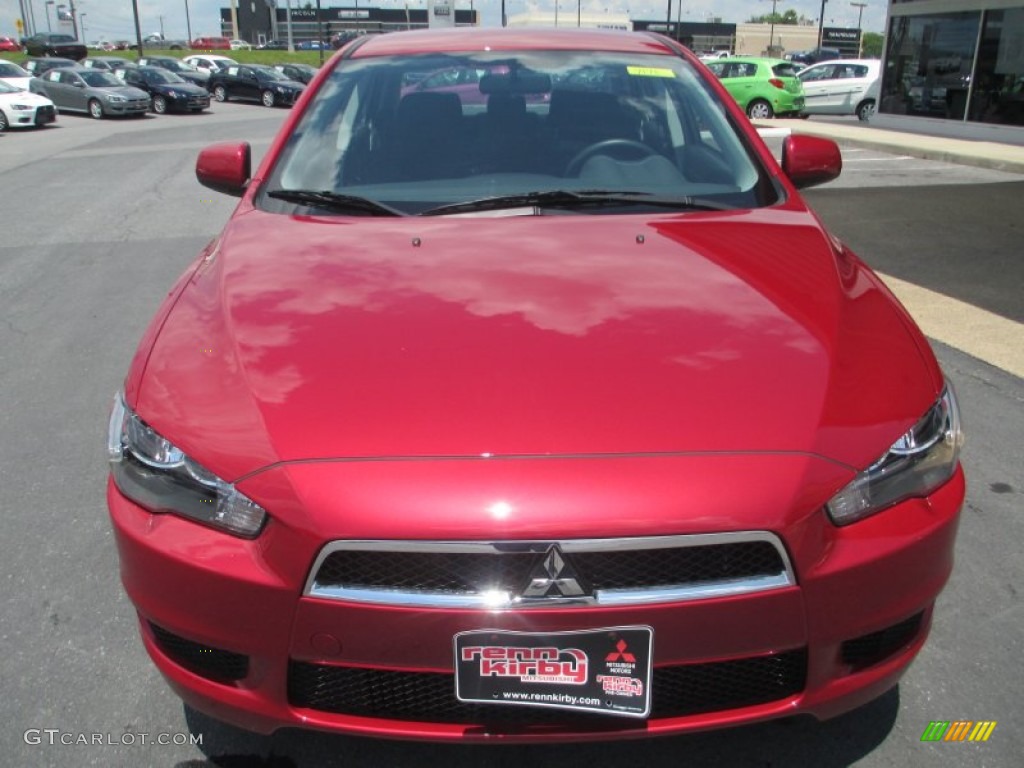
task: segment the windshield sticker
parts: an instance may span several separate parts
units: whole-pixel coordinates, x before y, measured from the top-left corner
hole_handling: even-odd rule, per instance
[[[669,78],[675,78],[675,74],[673,70],[666,68],[645,67],[635,66],[627,66],[627,73],[634,76]]]

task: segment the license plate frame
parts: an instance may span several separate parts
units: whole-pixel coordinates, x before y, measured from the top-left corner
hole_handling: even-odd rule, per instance
[[[653,629],[646,625],[546,632],[528,632],[491,629],[463,631],[453,637],[456,699],[470,703],[551,708],[598,713],[617,717],[648,718],[651,706],[651,674],[653,654]]]

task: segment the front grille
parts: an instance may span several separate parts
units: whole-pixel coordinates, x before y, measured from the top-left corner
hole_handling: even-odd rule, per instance
[[[179,636],[151,622],[149,624],[156,644],[164,654],[181,666],[196,674],[218,682],[228,682],[240,680],[247,676],[249,661],[247,656],[201,644]]]
[[[288,693],[291,705],[330,713],[408,721],[471,724],[543,724],[557,726],[611,721],[607,716],[590,713],[563,712],[525,707],[464,703],[454,697],[454,675],[343,667],[293,661],[289,665]],[[806,684],[807,649],[798,649],[778,654],[720,662],[655,668],[653,672],[651,720],[733,709],[778,701],[800,693]]]
[[[384,602],[426,604],[418,597],[439,595],[438,605],[454,596],[508,595],[510,599],[518,599],[537,577],[572,577],[586,596],[597,602],[649,600],[655,592],[669,601],[726,592],[732,594],[795,584],[780,544],[772,535],[756,533],[607,540],[570,540],[559,542],[502,542],[489,544],[465,542],[337,542],[324,549],[306,593],[316,596]],[[555,546],[562,565],[557,574],[551,573],[551,559]],[[568,591],[555,597],[570,596]]]
[[[864,635],[844,642],[841,647],[842,660],[856,671],[878,663],[905,647],[916,637],[920,629],[924,613],[918,613],[908,619],[879,631]]]

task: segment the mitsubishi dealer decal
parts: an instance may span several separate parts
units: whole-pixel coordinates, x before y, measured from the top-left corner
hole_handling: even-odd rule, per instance
[[[459,633],[455,637],[456,694],[459,701],[570,709],[633,717],[647,717],[650,711],[650,674],[652,657],[653,633],[650,627],[634,626],[547,633],[532,633],[497,630],[483,630]]]

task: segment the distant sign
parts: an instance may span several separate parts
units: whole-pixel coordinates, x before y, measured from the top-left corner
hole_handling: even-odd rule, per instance
[[[429,27],[434,28],[455,27],[455,15],[450,0],[428,0],[429,4]]]

